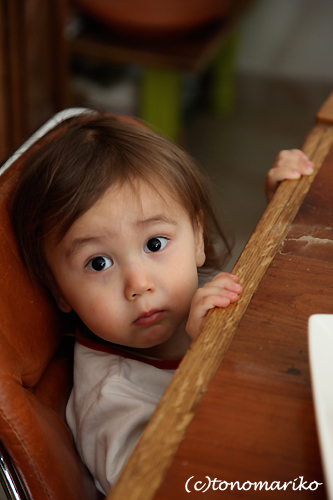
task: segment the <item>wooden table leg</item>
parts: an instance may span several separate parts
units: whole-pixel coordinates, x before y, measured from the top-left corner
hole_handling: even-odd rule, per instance
[[[210,104],[213,110],[214,111],[221,114],[229,113],[233,108],[235,100],[235,87],[234,83],[235,63],[239,45],[239,34],[237,30],[231,33],[231,34],[223,47],[219,52],[212,65],[211,70],[212,78],[210,92]]]
[[[153,68],[145,68],[143,74],[141,83],[140,108],[140,117],[157,129],[155,130],[162,133],[169,138],[175,140],[179,133],[181,126],[181,86],[182,76],[180,72],[173,70],[168,70]]]

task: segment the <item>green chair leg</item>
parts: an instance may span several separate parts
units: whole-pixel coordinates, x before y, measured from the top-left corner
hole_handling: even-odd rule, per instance
[[[239,36],[238,32],[234,32],[230,37],[216,58],[212,66],[211,72],[212,76],[211,91],[211,105],[213,110],[220,114],[225,114],[230,112],[234,106],[235,98],[234,73],[235,64],[239,43]]]
[[[157,131],[174,140],[177,139],[181,125],[181,74],[176,71],[149,68],[145,68],[142,79],[141,85],[140,106],[140,115],[142,119],[152,125]]]

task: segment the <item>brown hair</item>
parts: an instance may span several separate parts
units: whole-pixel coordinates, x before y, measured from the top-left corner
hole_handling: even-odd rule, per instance
[[[205,267],[219,269],[230,250],[227,241],[220,228],[211,206],[209,190],[206,179],[200,172],[188,154],[172,143],[142,126],[127,121],[116,116],[100,112],[91,114],[86,113],[65,121],[56,127],[44,137],[40,146],[27,155],[19,182],[12,200],[11,214],[13,226],[24,261],[31,275],[54,293],[55,283],[47,263],[44,249],[46,238],[52,237],[56,243],[61,240],[74,222],[94,204],[112,184],[136,180],[142,180],[154,186],[154,181],[165,186],[166,190],[184,207],[193,225],[200,223],[203,228],[206,258]],[[215,245],[216,239],[223,242],[223,249],[217,252]]]

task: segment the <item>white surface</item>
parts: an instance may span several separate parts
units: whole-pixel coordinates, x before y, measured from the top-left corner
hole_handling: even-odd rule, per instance
[[[328,498],[333,500],[333,314],[318,314],[310,316],[309,322],[309,348],[312,384],[315,406],[316,419],[324,468]]]
[[[1,166],[0,171],[1,176],[16,160],[36,142],[48,132],[58,124],[67,119],[84,113],[91,113],[92,111],[85,108],[76,107],[78,108],[69,108],[59,112],[55,115],[41,127],[23,143],[7,161]]]

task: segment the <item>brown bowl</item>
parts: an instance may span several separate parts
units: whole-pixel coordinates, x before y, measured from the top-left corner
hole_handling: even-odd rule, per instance
[[[141,36],[166,36],[176,34],[181,34],[194,30],[219,19],[225,15],[229,8],[231,0],[117,0],[73,0],[73,2],[83,10],[94,18],[110,26],[118,31]]]

